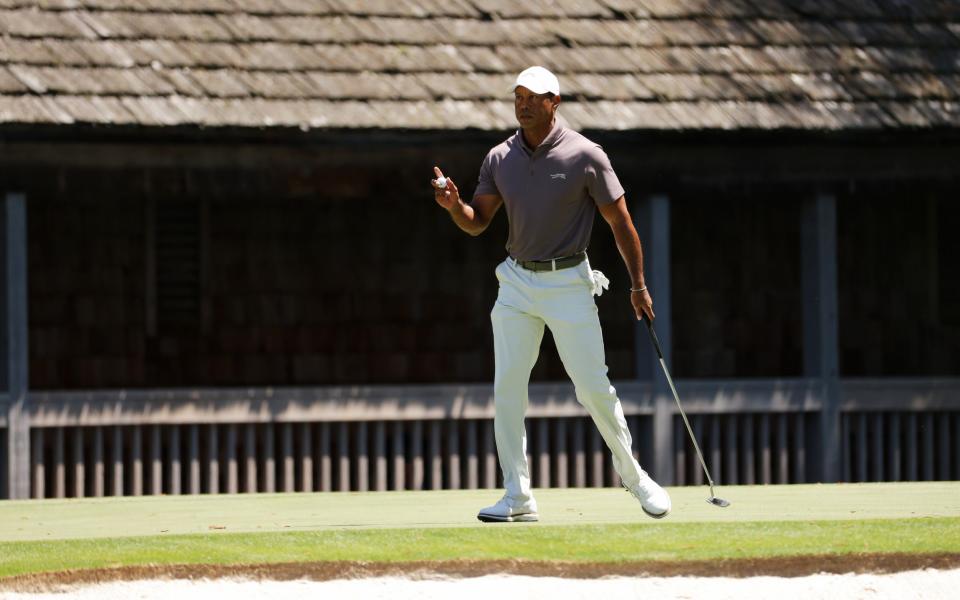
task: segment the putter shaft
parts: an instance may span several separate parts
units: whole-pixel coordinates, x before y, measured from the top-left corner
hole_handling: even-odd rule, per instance
[[[700,463],[706,476],[710,490],[710,497],[707,501],[717,506],[724,507],[729,506],[729,502],[715,496],[714,489],[714,484],[705,461],[701,450],[685,413],[680,402],[678,393],[665,362],[664,356],[651,319],[647,318],[645,319],[653,344],[658,355],[659,361],[691,441],[693,445]]]

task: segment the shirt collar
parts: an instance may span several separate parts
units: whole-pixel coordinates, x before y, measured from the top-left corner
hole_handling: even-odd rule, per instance
[[[547,149],[555,145],[560,140],[565,128],[560,124],[558,120],[555,120],[552,129],[538,147],[539,148],[531,149],[528,145],[524,137],[522,128],[517,130],[517,134],[521,147],[525,150],[527,154],[533,154],[537,149],[542,148]]]

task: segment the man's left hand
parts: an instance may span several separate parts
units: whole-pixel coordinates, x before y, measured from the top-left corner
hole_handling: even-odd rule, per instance
[[[644,315],[652,322],[655,317],[652,298],[647,290],[631,292],[631,302],[635,311],[637,320],[642,320]]]

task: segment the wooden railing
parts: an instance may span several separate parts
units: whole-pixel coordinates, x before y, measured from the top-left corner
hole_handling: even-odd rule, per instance
[[[31,392],[29,397],[31,496],[36,498],[117,495],[499,488],[500,484],[492,426],[493,402],[490,385],[466,386],[395,386],[317,388]],[[818,480],[820,388],[816,380],[680,381],[678,390],[715,481],[725,484],[799,483]],[[960,379],[847,380],[841,381],[842,472],[844,481],[960,479]],[[532,384],[527,423],[531,474],[536,487],[599,487],[620,485],[606,447],[569,384]],[[648,471],[655,463],[653,437],[655,399],[650,385],[628,382],[616,384],[633,437],[635,454]],[[702,484],[704,477],[678,413],[673,414],[672,480],[679,485]]]

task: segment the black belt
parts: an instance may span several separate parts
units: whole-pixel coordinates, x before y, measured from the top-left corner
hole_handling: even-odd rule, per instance
[[[567,268],[575,266],[584,261],[587,253],[583,251],[576,254],[564,257],[554,259],[537,261],[515,261],[518,265],[525,269],[536,272],[543,271],[553,271]]]

